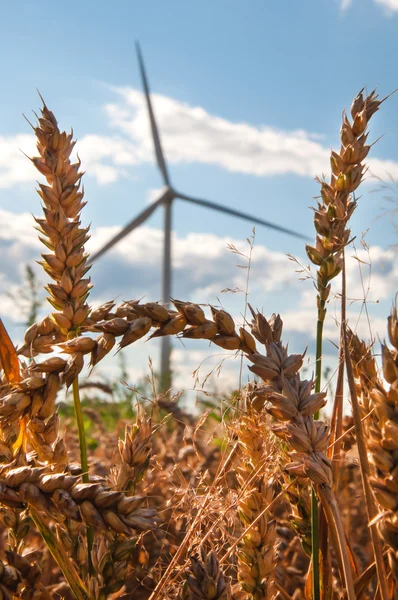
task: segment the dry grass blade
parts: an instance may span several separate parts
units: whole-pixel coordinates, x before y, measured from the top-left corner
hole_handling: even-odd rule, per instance
[[[349,386],[356,436],[363,488],[366,501],[366,506],[372,539],[379,586],[382,600],[388,600],[389,596],[386,571],[383,558],[382,545],[376,525],[372,525],[371,521],[376,517],[378,513],[375,501],[370,484],[370,471],[365,440],[361,418],[360,408],[357,396],[351,357],[349,348],[346,322],[344,325],[344,340],[348,382]]]
[[[64,549],[62,547],[54,537],[44,520],[31,507],[30,512],[32,517],[38,529],[49,548],[54,558],[61,569],[65,577],[76,600],[90,600],[88,592]]]
[[[14,384],[20,382],[20,366],[16,350],[7,332],[1,319],[0,320],[0,370],[3,369],[7,383]]]
[[[341,517],[334,494],[331,489],[321,485],[316,488],[320,497],[334,544],[335,549],[343,572],[346,586],[346,592],[348,600],[356,600],[356,596],[355,591],[351,563],[346,543],[346,539]]]
[[[223,460],[219,464],[215,478],[208,490],[197,513],[188,530],[182,540],[177,550],[171,559],[168,565],[150,596],[149,600],[155,600],[160,597],[173,575],[173,571],[187,551],[191,540],[200,521],[208,505],[212,495],[218,482],[225,475],[225,466],[231,463],[232,459],[236,452],[237,446],[235,446]]]
[[[341,439],[343,428],[343,414],[344,392],[345,342],[345,334],[344,325],[346,322],[346,281],[345,274],[343,273],[342,283],[341,300],[341,314],[340,339],[338,361],[338,372],[333,409],[331,427],[331,443],[329,455],[331,457],[333,465],[333,474],[335,489],[337,488],[341,446]],[[343,271],[345,271],[345,256],[344,249],[342,254],[343,266]]]
[[[377,500],[381,508],[380,514],[375,511],[371,526],[379,530],[384,542],[389,546],[388,556],[393,578],[398,582],[398,545],[397,541],[398,529],[396,524],[398,488],[396,475],[397,427],[398,419],[397,414],[396,387],[398,364],[397,308],[393,307],[391,314],[388,319],[388,333],[392,349],[382,344],[382,364],[384,378],[390,386],[389,390],[385,389],[385,384],[378,376],[375,361],[368,347],[351,333],[351,353],[354,359],[355,374],[359,382],[359,390],[361,394],[362,406],[364,410],[372,410],[372,417],[368,425],[366,444],[369,455],[374,465],[375,471],[372,475],[370,482]]]

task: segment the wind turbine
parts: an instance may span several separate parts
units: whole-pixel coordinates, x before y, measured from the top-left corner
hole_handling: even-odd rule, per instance
[[[171,183],[160,139],[159,131],[156,122],[151,100],[149,86],[139,42],[135,42],[142,83],[145,95],[156,159],[163,180],[164,186],[162,193],[155,201],[130,222],[116,235],[91,257],[92,262],[96,261],[126,236],[146,221],[158,207],[164,206],[164,247],[162,277],[162,300],[165,305],[169,304],[171,296],[171,242],[172,220],[172,205],[174,200],[181,200],[243,219],[255,224],[261,225],[307,241],[305,236],[297,232],[234,209],[229,208],[220,204],[181,193],[175,190]],[[161,385],[162,391],[167,391],[171,384],[170,359],[170,336],[163,336],[161,340]]]

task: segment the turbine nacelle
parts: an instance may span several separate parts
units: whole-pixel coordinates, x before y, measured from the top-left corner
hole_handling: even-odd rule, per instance
[[[170,186],[165,186],[163,194],[164,198],[163,202],[166,203],[171,203],[178,195],[174,188]]]

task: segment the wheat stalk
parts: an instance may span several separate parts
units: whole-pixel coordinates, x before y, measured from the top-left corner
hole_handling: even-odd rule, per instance
[[[375,472],[370,481],[377,500],[381,508],[380,514],[373,518],[373,524],[377,524],[379,530],[384,541],[389,546],[389,562],[394,579],[398,583],[398,477],[397,470],[398,448],[398,426],[397,395],[396,388],[398,380],[398,319],[397,310],[394,306],[388,319],[388,335],[392,348],[388,348],[386,344],[382,344],[382,365],[384,378],[390,386],[389,390],[378,375],[376,363],[369,347],[350,331],[351,351],[363,411],[367,413],[371,412],[371,417],[367,421],[367,432],[366,439],[369,455],[374,467]]]
[[[310,261],[318,267],[316,285],[318,314],[316,340],[316,392],[321,390],[323,326],[326,314],[326,306],[331,288],[331,280],[337,276],[344,267],[344,249],[350,241],[349,219],[356,207],[356,199],[352,195],[361,183],[365,170],[364,162],[371,147],[366,144],[368,135],[366,131],[369,120],[378,109],[381,103],[374,91],[364,99],[362,89],[353,102],[351,108],[352,123],[344,111],[343,122],[340,132],[341,147],[339,153],[332,150],[330,160],[332,173],[329,185],[321,179],[321,199],[314,211],[314,223],[317,234],[315,247],[307,245],[306,250]],[[312,498],[312,537],[313,583],[315,600],[320,599],[319,572],[318,506],[314,492]],[[341,431],[341,409],[336,405],[334,411],[336,415],[335,429],[338,437]],[[342,314],[345,315],[345,289],[342,304]],[[342,394],[335,399],[342,402]],[[341,380],[343,374],[341,366]]]

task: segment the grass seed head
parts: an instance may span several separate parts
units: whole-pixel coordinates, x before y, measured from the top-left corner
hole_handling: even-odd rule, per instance
[[[348,222],[356,206],[356,201],[350,198],[362,181],[366,170],[363,163],[371,147],[366,144],[367,138],[366,128],[371,117],[378,109],[382,102],[374,92],[364,98],[362,90],[354,100],[351,107],[352,122],[343,113],[343,121],[340,133],[341,147],[339,153],[332,151],[330,156],[331,172],[330,184],[320,180],[321,188],[321,201],[314,210],[314,223],[317,234],[315,246],[306,245],[307,255],[311,262],[318,267],[317,278],[317,287],[320,303],[319,314],[321,319],[325,318],[325,307],[330,291],[329,282],[341,272],[342,266],[341,252],[350,240],[350,231],[348,227]]]
[[[72,139],[72,134],[61,133],[53,113],[43,104],[37,126],[34,129],[38,141],[37,146],[40,155],[31,160],[47,181],[47,185],[39,184],[38,192],[43,202],[44,219],[36,221],[43,241],[51,252],[42,254],[43,261],[40,263],[48,274],[55,282],[47,287],[50,303],[58,310],[53,316],[54,321],[64,335],[74,330],[88,317],[89,309],[86,300],[91,288],[90,278],[84,277],[88,270],[87,260],[88,256],[84,251],[84,244],[89,238],[88,229],[82,228],[80,222],[80,214],[84,204],[83,200],[84,192],[80,187],[82,172],[80,172],[80,161],[71,164],[70,156],[75,143]]]

